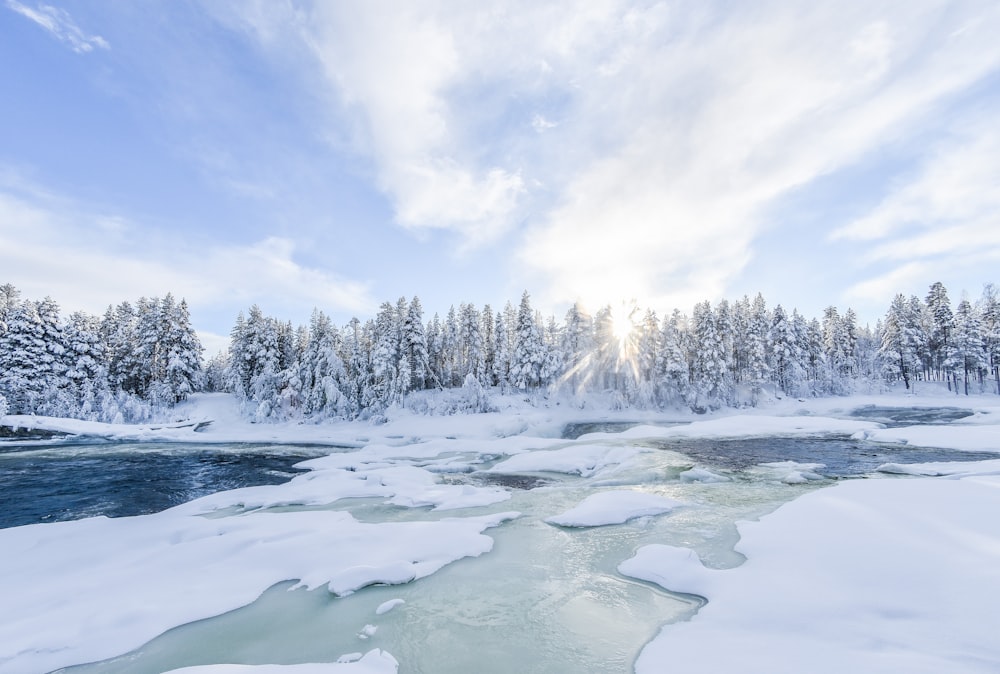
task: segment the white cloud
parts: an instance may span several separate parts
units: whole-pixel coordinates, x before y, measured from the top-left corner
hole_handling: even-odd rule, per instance
[[[66,10],[45,4],[38,4],[36,8],[32,8],[15,0],[6,0],[8,8],[32,21],[46,30],[58,40],[65,43],[74,51],[78,53],[90,52],[95,48],[108,50],[111,46],[104,38],[98,35],[89,35],[80,28]]]
[[[276,21],[292,24],[314,53],[341,106],[331,123],[356,122],[358,149],[373,159],[379,185],[393,202],[398,223],[411,229],[446,228],[475,245],[520,226],[521,246],[512,272],[547,305],[581,298],[592,304],[634,297],[659,307],[688,306],[695,299],[722,295],[751,258],[754,239],[767,225],[762,216],[781,196],[824,175],[858,162],[888,143],[898,143],[937,129],[940,105],[997,70],[1000,60],[1000,7],[990,2],[943,6],[905,2],[845,6],[841,3],[669,4],[607,0],[603,2],[451,4],[320,3],[293,18],[257,17],[253,33],[273,47]],[[872,218],[880,228],[896,219],[876,213]]]
[[[952,134],[925,153],[920,165],[904,180],[899,181],[885,198],[868,214],[834,232],[833,237],[840,240],[857,241],[867,247],[860,260],[873,270],[870,277],[851,285],[844,294],[847,299],[863,303],[873,297],[886,298],[898,292],[918,294],[936,280],[944,280],[948,286],[971,291],[990,279],[1000,260],[1000,135],[993,122],[1000,112],[994,107],[958,117],[952,124]]]
[[[987,237],[1000,229],[991,225],[1000,209],[1000,134],[997,130],[995,120],[1000,111],[995,104],[988,112],[987,119],[970,119],[966,115],[953,125],[953,133],[947,140],[940,143],[922,158],[922,164],[909,180],[901,181],[872,212],[834,232],[833,238],[863,241],[875,241],[895,236],[902,246],[908,248],[907,242],[916,235],[927,237],[923,230],[958,226],[975,229]],[[893,257],[893,243],[876,251],[875,258]]]
[[[28,298],[51,296],[67,309],[101,313],[109,305],[143,296],[161,296],[169,292],[188,300],[196,324],[214,310],[226,311],[225,322],[235,318],[235,312],[254,303],[283,318],[295,316],[305,321],[314,306],[327,311],[370,313],[375,305],[366,283],[343,278],[328,271],[307,267],[297,261],[294,242],[274,237],[246,245],[203,244],[180,240],[132,225],[122,218],[88,215],[81,205],[0,190],[0,282],[12,282]]]
[[[827,5],[806,5],[790,11],[787,5],[717,16],[668,14],[653,17],[659,26],[631,45],[632,59],[610,79],[590,78],[580,96],[578,117],[601,123],[599,131],[582,124],[576,142],[614,133],[621,140],[617,147],[598,153],[564,184],[558,203],[526,237],[520,260],[548,285],[553,300],[570,301],[576,296],[612,303],[629,292],[656,307],[689,306],[693,299],[719,297],[750,258],[755,236],[767,225],[761,216],[783,193],[858,161],[883,144],[912,132],[940,102],[998,68],[1000,53],[991,29],[1000,28],[996,10],[959,40],[948,34],[968,17],[925,11],[880,14],[878,9],[857,10],[849,14]],[[998,174],[979,161],[962,174],[976,174],[975,191]],[[604,107],[613,108],[613,117],[600,114]]]

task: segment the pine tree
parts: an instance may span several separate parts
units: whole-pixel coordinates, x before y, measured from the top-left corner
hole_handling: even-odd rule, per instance
[[[758,292],[750,310],[746,347],[747,369],[747,376],[753,387],[754,402],[761,389],[761,385],[770,377],[769,352],[770,317],[763,296]]]
[[[667,404],[678,406],[684,403],[692,396],[691,388],[692,370],[688,354],[690,353],[690,335],[687,328],[687,319],[679,310],[674,309],[669,319],[665,318],[662,330],[662,352],[658,385],[659,397]]]
[[[480,327],[480,314],[473,305],[462,303],[460,307],[457,347],[458,357],[458,372],[462,377],[464,386],[465,378],[470,374],[482,385],[488,384],[485,362],[485,346]]]
[[[954,317],[946,287],[939,281],[932,284],[926,298],[926,306],[929,316],[929,328],[927,338],[927,345],[931,367],[935,370],[937,377],[941,378],[946,361],[950,360],[951,336],[954,326]]]
[[[578,393],[582,392],[583,388],[589,381],[591,374],[592,360],[591,355],[595,347],[593,331],[593,321],[579,303],[574,303],[567,312],[564,321],[565,326],[562,335],[561,351],[564,355],[565,380],[571,391]]]
[[[100,320],[81,312],[74,312],[64,329],[66,343],[68,368],[66,374],[76,405],[75,416],[86,420],[111,421],[103,415],[112,395],[108,385],[108,375],[104,362],[104,355],[100,337]]]
[[[501,393],[506,393],[511,385],[511,362],[512,352],[510,338],[507,327],[507,322],[503,314],[497,312],[494,323],[495,329],[495,354],[493,368],[493,376],[497,386],[501,388]]]
[[[703,406],[716,407],[726,398],[725,383],[727,365],[723,340],[718,332],[715,317],[710,302],[704,301],[695,306],[692,316],[691,362],[693,402],[695,408],[700,410]]]
[[[996,391],[1000,396],[1000,292],[993,283],[984,285],[982,296],[978,304],[978,311],[981,318],[982,329],[987,366],[992,372],[995,379]]]
[[[6,400],[9,414],[28,414],[36,412],[44,390],[46,373],[44,367],[46,352],[42,328],[36,305],[26,301],[15,305],[7,311],[5,331],[0,336],[0,392]]]
[[[441,339],[442,383],[446,388],[453,388],[461,386],[464,374],[461,370],[460,353],[460,344],[458,320],[454,306],[452,304],[442,326]]]
[[[510,371],[512,382],[515,387],[524,391],[538,388],[542,383],[542,369],[544,365],[546,356],[541,331],[536,321],[530,302],[530,297],[526,290],[522,296],[514,333],[514,340]]]
[[[427,339],[423,325],[422,308],[419,298],[414,296],[408,308],[402,327],[402,339],[404,354],[408,362],[410,373],[410,382],[409,389],[414,390],[422,390],[428,387],[428,382],[432,379]]]
[[[480,314],[480,330],[483,339],[484,355],[484,386],[490,387],[496,385],[495,370],[496,346],[495,323],[493,312],[489,304],[486,304]]]
[[[392,304],[386,302],[382,304],[373,326],[371,363],[373,380],[372,385],[373,406],[380,411],[393,404],[400,402],[404,389],[399,375],[400,351],[400,327],[397,314]],[[407,373],[407,386],[409,374]]]
[[[725,368],[722,387],[727,402],[732,405],[735,400],[735,386],[736,378],[734,374],[735,352],[734,334],[735,328],[733,310],[726,299],[721,299],[716,305],[714,313],[716,332],[719,338],[722,350],[722,358]]]
[[[964,394],[969,395],[969,381],[971,377],[980,375],[987,362],[980,318],[967,298],[963,298],[957,307],[954,316],[953,343],[949,363],[952,368],[963,373]]]
[[[554,316],[549,316],[546,322],[543,335],[543,341],[545,352],[545,359],[541,374],[542,384],[547,386],[557,383],[564,371],[564,356],[560,346],[562,339],[562,328],[556,321]]]
[[[918,348],[920,335],[918,322],[919,318],[913,313],[913,305],[901,294],[897,294],[893,300],[882,326],[881,345],[879,350],[883,372],[891,379],[903,379],[906,388],[910,389],[912,376],[919,364]]]
[[[162,308],[165,327],[162,337],[163,342],[159,349],[164,354],[165,368],[162,379],[167,388],[167,395],[172,403],[183,401],[192,393],[201,388],[202,374],[201,364],[203,348],[190,322],[190,316],[186,301],[182,299],[179,304],[164,301]]]
[[[771,359],[770,368],[773,373],[775,382],[783,392],[789,395],[795,395],[798,391],[798,386],[804,376],[802,369],[801,347],[796,331],[784,310],[780,304],[774,308],[769,336]]]

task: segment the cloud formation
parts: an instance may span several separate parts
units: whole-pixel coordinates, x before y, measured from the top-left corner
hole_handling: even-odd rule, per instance
[[[91,52],[96,48],[105,50],[110,49],[109,43],[102,37],[98,35],[89,35],[82,30],[66,10],[42,3],[33,8],[14,0],[6,0],[7,8],[29,19],[47,31],[58,40],[68,45],[74,52],[81,53]]]
[[[27,297],[38,299],[49,294],[68,309],[100,314],[109,305],[143,296],[162,296],[168,292],[187,300],[193,311],[205,316],[212,307],[247,307],[257,302],[265,311],[304,323],[313,309],[370,315],[376,305],[365,282],[343,278],[332,272],[309,267],[297,262],[295,244],[288,239],[273,237],[241,245],[182,240],[121,218],[89,213],[84,205],[60,200],[40,192],[11,189],[0,189],[0,268],[4,271],[0,283],[12,282]],[[228,329],[229,323],[200,327],[216,331]],[[232,322],[236,314],[222,319]]]
[[[284,18],[271,13],[251,21],[258,36],[288,35],[308,44],[337,103],[330,122],[353,130],[356,149],[372,159],[379,186],[394,204],[397,223],[407,228],[453,230],[465,245],[476,245],[514,231],[519,248],[508,270],[549,305],[581,299],[593,305],[633,297],[657,307],[686,306],[701,298],[722,296],[753,256],[753,242],[769,225],[764,215],[782,196],[824,176],[863,163],[883,148],[941,132],[949,103],[1000,69],[1000,9],[993,2],[952,4],[885,2],[849,7],[833,2],[696,3],[574,2],[546,6],[516,1],[484,4],[430,3],[411,5],[317,3]],[[959,172],[942,165],[838,236],[859,241],[896,231],[906,209],[927,215],[928,203],[956,234],[981,228],[980,216],[991,204],[989,149],[980,147]],[[936,246],[944,235],[929,235],[912,245]],[[978,192],[971,205],[958,198],[961,190]],[[871,255],[892,260],[889,249]],[[974,172],[973,183],[957,183]]]

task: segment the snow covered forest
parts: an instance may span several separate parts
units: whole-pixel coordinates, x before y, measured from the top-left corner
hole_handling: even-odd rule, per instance
[[[22,300],[13,285],[0,286],[0,410],[107,421],[146,421],[197,390],[228,391],[240,398],[246,415],[256,421],[379,418],[391,406],[400,405],[424,414],[491,410],[493,392],[543,397],[557,394],[583,407],[590,395],[600,394],[617,407],[709,409],[755,405],[765,396],[820,396],[875,391],[900,382],[908,388],[926,381],[946,382],[955,393],[986,392],[995,386],[1000,358],[1000,290],[988,283],[978,301],[963,298],[954,308],[942,283],[933,283],[925,299],[895,295],[885,316],[874,327],[859,325],[854,311],[828,307],[821,317],[808,318],[777,305],[770,309],[762,296],[697,304],[689,317],[676,309],[661,319],[652,309],[605,307],[591,317],[578,304],[570,308],[561,322],[534,311],[526,291],[516,308],[509,303],[501,310],[464,304],[426,320],[418,297],[383,303],[374,319],[338,327],[319,309],[306,327],[264,315],[257,305],[237,318],[228,353],[220,353],[203,366],[201,346],[191,325],[186,303],[168,295],[110,307],[102,318],[76,312],[63,321],[55,301]],[[429,390],[444,390],[442,395],[422,394]]]
[[[11,284],[0,285],[0,414],[36,414],[116,423],[148,421],[202,387],[202,346],[191,324],[187,305],[183,300],[178,304],[172,296],[139,299],[134,306],[126,302],[109,308],[102,318],[77,311],[64,320],[56,302],[49,298],[38,301],[20,298],[20,292]]]

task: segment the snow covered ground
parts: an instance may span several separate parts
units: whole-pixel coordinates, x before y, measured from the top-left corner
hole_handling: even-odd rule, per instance
[[[530,514],[539,527],[571,527],[564,535],[583,536],[596,525],[628,526],[641,544],[615,561],[622,574],[708,600],[691,620],[665,625],[635,660],[636,671],[845,671],[998,671],[1000,646],[992,633],[1000,597],[1000,476],[999,461],[886,465],[870,479],[830,481],[813,465],[761,465],[751,477],[688,464],[671,473],[648,463],[661,455],[649,442],[671,438],[812,437],[835,434],[873,442],[942,447],[971,451],[1000,450],[1000,397],[889,395],[778,402],[765,408],[703,416],[581,409],[555,400],[539,407],[505,398],[500,414],[428,417],[395,410],[384,424],[349,423],[254,425],[243,421],[229,396],[202,394],[178,411],[177,420],[214,422],[196,434],[192,426],[143,428],[32,418],[2,417],[0,424],[57,430],[96,437],[207,443],[255,442],[308,443],[349,448],[304,463],[311,470],[284,484],[217,493],[149,516],[100,518],[0,529],[0,593],[5,611],[0,626],[0,673],[40,672],[126,654],[174,627],[246,606],[283,580],[345,596],[374,584],[419,584],[458,560],[494,555],[494,536],[517,523],[528,498],[502,481],[520,475],[556,475],[577,481],[538,502],[552,511]],[[771,481],[790,501],[756,521],[741,522],[736,549],[747,561],[732,568],[707,567],[692,546],[656,543],[658,533],[707,513],[706,505],[672,497],[683,489],[718,499],[751,479]],[[344,650],[319,663],[206,664],[184,672],[379,673],[411,670],[387,640],[378,648]],[[886,407],[966,406],[974,415],[952,423],[891,428],[849,414],[865,404]],[[598,420],[643,422],[622,433],[593,433],[572,441],[559,438],[566,423]],[[417,610],[412,600],[394,600],[355,629],[361,644],[382,638],[377,626],[400,611]],[[360,497],[420,516],[371,521],[340,507]],[[684,422],[670,427],[652,425],[661,421]]]

